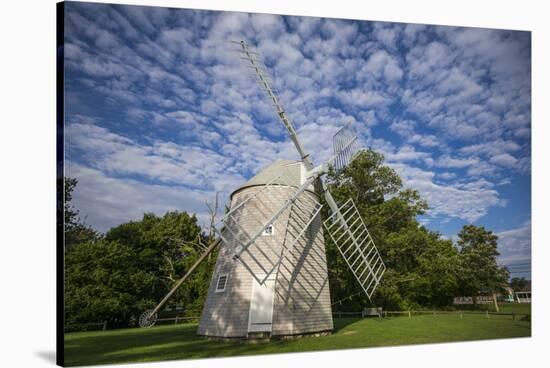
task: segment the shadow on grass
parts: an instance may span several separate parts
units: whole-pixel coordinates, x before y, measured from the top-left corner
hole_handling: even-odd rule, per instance
[[[197,325],[192,324],[185,326],[155,327],[145,330],[138,329],[114,331],[110,334],[75,334],[68,337],[65,351],[66,365],[71,366],[97,364],[185,359],[193,359],[263,354],[273,354],[285,352],[295,341],[273,340],[268,344],[248,344],[237,341],[213,341],[196,335]],[[335,319],[335,332],[361,320],[352,318]],[[309,337],[303,339],[321,339],[318,337]]]
[[[191,359],[252,354],[259,353],[264,349],[257,345],[243,344],[237,341],[226,342],[209,340],[196,336],[197,324],[168,329],[160,327],[146,330],[134,330],[114,331],[110,335],[75,336],[75,341],[66,341],[66,364],[71,366],[89,364],[119,363],[131,361],[167,360],[180,359]]]
[[[209,340],[196,336],[197,324],[154,327],[150,329],[136,329],[116,330],[105,332],[67,334],[65,342],[66,366],[114,363],[156,361],[210,358],[229,356],[267,354],[371,347],[459,341],[469,341],[511,337],[530,337],[530,323],[501,318],[488,318],[475,315],[462,318],[458,316],[443,316],[435,319],[431,316],[401,317],[383,319],[335,318],[333,335],[321,337],[310,337],[294,340],[273,340],[267,344],[244,344],[238,341],[225,342]]]
[[[316,337],[306,337],[300,341],[273,340],[268,344],[244,344],[239,341],[215,341],[196,336],[197,324],[177,326],[162,326],[149,329],[138,329],[114,330],[110,334],[100,333],[94,333],[70,334],[66,340],[65,358],[66,365],[73,366],[82,365],[131,362],[185,359],[196,359],[229,356],[264,354],[273,354],[293,351],[291,345],[296,344],[300,345],[308,340],[313,344],[308,348],[301,348],[296,351],[311,351],[316,350],[315,345],[321,342],[322,338]],[[365,320],[358,318],[339,318],[334,320],[333,336],[343,332],[348,327]],[[385,322],[374,317],[371,322],[382,323]],[[326,345],[322,350],[331,349]]]
[[[343,317],[345,318],[334,318],[333,323],[334,326],[333,333],[337,333],[339,332],[346,327],[353,324],[358,322],[362,320],[359,318],[347,318]]]

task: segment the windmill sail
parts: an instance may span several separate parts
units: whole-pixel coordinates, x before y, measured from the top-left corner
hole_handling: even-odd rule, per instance
[[[292,123],[279,100],[278,94],[276,90],[272,85],[271,79],[268,74],[264,63],[260,56],[260,53],[245,41],[234,42],[232,43],[239,45],[239,46],[237,51],[242,55],[241,58],[247,62],[247,66],[253,70],[257,81],[267,98],[274,108],[277,116],[284,125],[300,156],[302,161],[308,170],[313,170],[313,164],[309,156],[305,151],[302,145],[298,139],[297,135]]]
[[[333,140],[334,154],[332,163],[336,171],[340,171],[351,162],[359,150],[360,148],[356,135],[352,132],[350,122],[343,127],[333,136]]]
[[[332,240],[337,246],[339,251],[367,296],[370,300],[373,294],[381,280],[386,268],[370,234],[367,229],[352,199],[351,198],[341,206],[323,224],[325,229],[330,236]]]

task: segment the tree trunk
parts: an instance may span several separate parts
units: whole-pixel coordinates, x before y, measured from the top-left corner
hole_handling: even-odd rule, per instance
[[[497,297],[496,293],[493,293],[493,299],[496,313],[497,312],[499,312],[499,305],[498,307]]]

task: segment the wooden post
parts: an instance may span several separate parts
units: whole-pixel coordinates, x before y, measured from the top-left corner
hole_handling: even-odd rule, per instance
[[[103,331],[107,330],[107,321],[104,321],[102,329]]]
[[[464,312],[460,311],[460,318],[463,319],[463,313]]]
[[[218,239],[209,246],[206,250],[199,258],[191,267],[187,272],[175,285],[159,303],[153,310],[150,315],[156,314],[164,304],[175,292],[181,285],[193,272],[198,266],[215,247],[221,243],[221,239]]]
[[[487,309],[486,314],[488,320],[489,318],[489,312]]]
[[[175,325],[177,325],[178,321],[178,316],[176,316],[175,321]]]

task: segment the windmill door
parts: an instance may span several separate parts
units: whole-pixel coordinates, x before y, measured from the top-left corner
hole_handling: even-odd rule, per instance
[[[248,332],[271,332],[272,328],[274,294],[275,278],[273,274],[260,285],[253,277],[253,283],[250,307],[249,318]],[[265,275],[258,278],[263,279]]]

